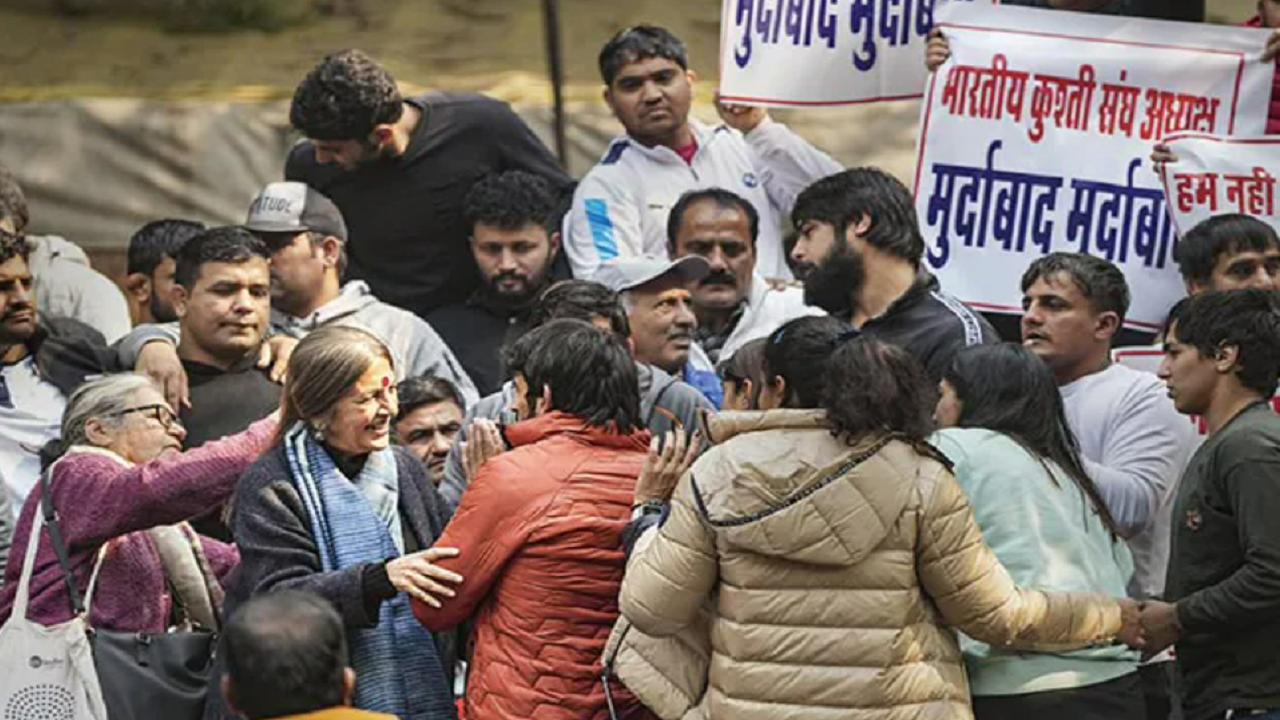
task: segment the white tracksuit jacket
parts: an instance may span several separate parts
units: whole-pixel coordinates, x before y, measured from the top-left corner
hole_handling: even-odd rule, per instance
[[[778,122],[767,119],[745,136],[726,125],[711,127],[690,119],[698,146],[691,163],[687,163],[674,151],[666,146],[646,147],[626,136],[615,138],[599,163],[583,179],[575,193],[572,210],[564,220],[564,246],[575,277],[590,278],[601,263],[614,257],[667,256],[667,215],[684,192],[717,186],[735,192],[753,203],[761,217],[757,250],[757,271],[765,277],[790,278],[782,246],[781,224],[788,218],[797,195],[812,182],[842,170],[838,163]]]

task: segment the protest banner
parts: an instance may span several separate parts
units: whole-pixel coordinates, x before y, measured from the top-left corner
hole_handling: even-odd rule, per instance
[[[1176,238],[1160,182],[1148,160],[1152,147],[1163,138],[1185,131],[1225,134],[1260,134],[1263,130],[1275,66],[1258,61],[1268,31],[1045,11],[1020,7],[950,4],[936,16],[949,41],[953,56],[929,79],[922,115],[915,183],[917,209],[925,237],[927,262],[947,290],[981,310],[1021,312],[1020,276],[1033,259],[1055,251],[1084,252],[1115,262],[1125,273],[1133,299],[1125,325],[1138,330],[1157,330],[1169,307],[1185,293],[1172,254]]]
[[[950,3],[994,3],[998,0],[722,0],[720,64],[720,95],[725,102],[770,106],[818,106],[917,98],[922,95],[927,77],[924,61],[926,38],[933,25],[935,9]]]
[[[1164,139],[1179,160],[1163,167],[1161,177],[1169,206],[1180,235],[1202,221],[1218,214],[1238,213],[1255,216],[1274,227],[1280,228],[1276,202],[1276,179],[1280,172],[1280,137],[1226,137],[1193,133],[1179,133]]]

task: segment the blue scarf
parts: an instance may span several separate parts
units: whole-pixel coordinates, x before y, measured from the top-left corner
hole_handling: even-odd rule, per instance
[[[318,548],[324,573],[400,556],[385,521],[379,518],[358,485],[397,483],[396,460],[390,447],[370,454],[356,483],[345,479],[327,452],[300,423],[287,434],[285,448],[292,479],[307,510],[312,536]],[[382,603],[376,627],[348,631],[351,664],[358,676],[354,704],[359,709],[391,714],[407,720],[453,720],[457,714],[432,637],[413,617],[406,594],[401,593]]]

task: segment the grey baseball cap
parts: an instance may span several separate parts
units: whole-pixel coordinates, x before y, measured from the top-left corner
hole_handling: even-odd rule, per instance
[[[710,272],[709,263],[701,256],[691,255],[674,260],[659,257],[647,256],[627,258],[614,258],[602,264],[592,279],[608,287],[616,292],[631,290],[668,275],[675,274],[685,283],[700,280]]]
[[[296,233],[310,231],[333,236],[346,243],[347,229],[341,213],[335,204],[319,192],[300,182],[276,182],[267,185],[251,203],[245,227],[251,231],[266,233]]]

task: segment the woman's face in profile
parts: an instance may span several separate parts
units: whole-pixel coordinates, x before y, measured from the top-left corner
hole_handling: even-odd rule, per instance
[[[139,464],[180,452],[186,434],[184,428],[159,391],[147,386],[134,392],[124,409],[108,417],[94,419],[86,430],[92,443],[110,450],[132,463]]]
[[[390,443],[392,421],[398,411],[395,376],[389,361],[383,357],[376,357],[365,372],[334,406],[325,433],[325,440],[330,447],[345,455],[362,455],[388,447]]]
[[[953,427],[958,425],[962,410],[962,405],[953,385],[944,379],[940,384],[940,396],[935,410],[934,417],[936,423],[939,428]]]

